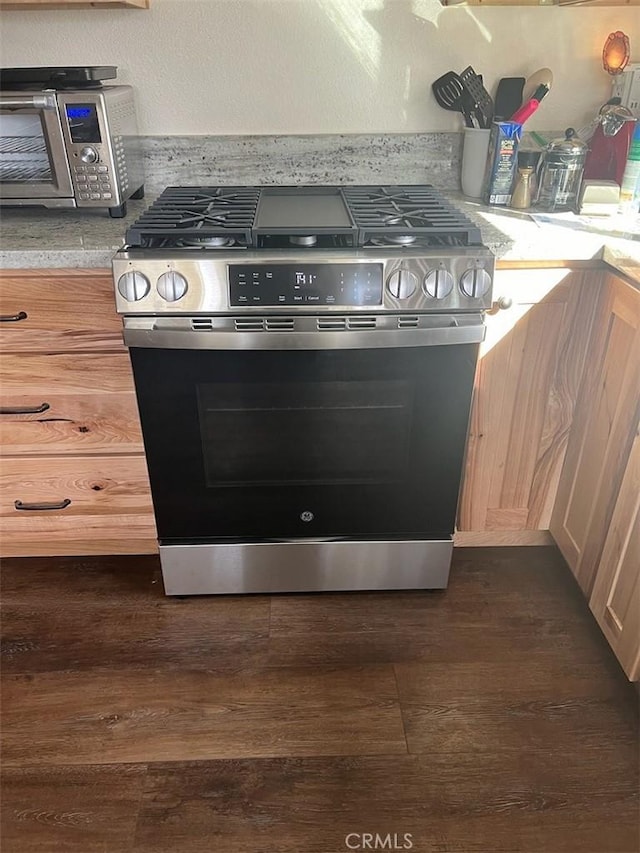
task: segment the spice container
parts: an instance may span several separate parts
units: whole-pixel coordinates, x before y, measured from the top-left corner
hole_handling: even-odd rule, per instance
[[[535,197],[537,188],[535,171],[540,157],[540,152],[532,150],[519,150],[517,160],[517,173],[512,193],[511,202],[510,206],[515,209],[526,209],[530,207],[532,202]]]
[[[573,128],[567,128],[564,138],[551,141],[545,150],[537,202],[537,207],[547,211],[569,210],[575,208],[585,163],[588,147],[577,137]]]

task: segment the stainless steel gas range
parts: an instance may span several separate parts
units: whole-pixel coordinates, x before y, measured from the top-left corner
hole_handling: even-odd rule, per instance
[[[491,293],[494,259],[475,225],[430,186],[189,187],[167,189],[127,232],[127,244],[113,259],[116,298],[132,363],[156,517],[165,590],[168,595],[298,591],[439,588],[447,586],[475,368]]]

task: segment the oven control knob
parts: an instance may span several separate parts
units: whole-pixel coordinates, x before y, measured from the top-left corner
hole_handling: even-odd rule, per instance
[[[391,273],[387,281],[387,287],[390,293],[395,297],[399,299],[405,299],[411,296],[415,292],[418,282],[417,276],[411,271],[404,269],[399,269]]]
[[[91,164],[97,162],[99,158],[97,151],[93,147],[87,146],[82,149],[80,153],[80,159],[85,163]]]
[[[470,268],[464,272],[461,278],[460,284],[462,292],[467,296],[473,298],[481,298],[490,289],[491,283],[491,277],[487,271],[483,269]]]
[[[188,284],[186,278],[178,272],[172,271],[168,271],[159,277],[157,283],[157,289],[159,294],[165,301],[174,302],[182,298],[186,293],[188,289]]]
[[[452,291],[454,284],[454,280],[453,276],[448,270],[442,269],[434,269],[427,274],[424,281],[424,286],[425,290],[428,295],[437,299],[445,298]]]
[[[117,285],[119,292],[126,301],[133,302],[138,301],[146,296],[150,290],[150,283],[145,275],[137,271],[129,271],[120,276]]]

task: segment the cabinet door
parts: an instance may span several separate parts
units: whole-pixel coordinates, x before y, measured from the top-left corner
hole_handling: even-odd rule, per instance
[[[91,453],[130,452],[143,453],[143,448],[130,363],[127,353],[105,353],[11,354],[0,358],[0,451],[2,455],[71,453],[77,455]]]
[[[0,470],[0,548],[2,556],[35,556],[154,553],[157,549],[156,536],[145,458],[140,456],[66,457],[4,458]]]
[[[122,339],[122,323],[116,312],[112,276],[106,272],[90,273],[84,270],[81,274],[68,271],[42,273],[34,270],[16,272],[6,270],[0,274],[0,352],[37,352],[109,350],[125,351]]]
[[[636,436],[604,545],[590,601],[590,607],[609,643],[612,647],[628,677],[632,680],[640,679],[640,425],[639,421]]]
[[[498,270],[494,287],[494,300],[509,299],[512,306],[487,316],[487,336],[482,348],[475,382],[465,476],[459,510],[458,531],[511,531],[548,530],[550,518],[584,364],[601,275],[599,271],[550,268],[546,269]]]
[[[550,528],[556,541],[587,597],[591,595],[596,573],[637,428],[640,405],[640,291],[616,276],[609,274],[605,276],[601,300],[598,309],[586,368]]]

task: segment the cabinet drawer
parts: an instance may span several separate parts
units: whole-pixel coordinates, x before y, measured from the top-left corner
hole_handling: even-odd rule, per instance
[[[12,354],[3,356],[0,362],[0,452],[4,455],[32,454],[133,452],[142,453],[143,447],[129,358],[126,353],[76,354],[30,355]],[[14,408],[25,411],[13,413]]]
[[[145,458],[141,456],[5,458],[0,469],[0,526],[2,530],[0,545],[2,556],[37,556],[135,553],[152,553],[156,551],[156,535]],[[18,509],[16,503],[20,506],[40,505],[65,508],[49,509]]]
[[[79,274],[73,272],[40,274],[33,270],[28,273],[12,273],[5,271],[0,274],[0,352],[109,350],[124,350],[121,321],[115,310],[112,278],[109,273]]]

